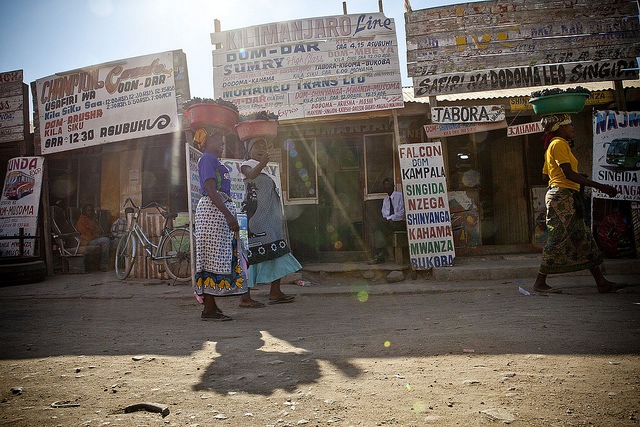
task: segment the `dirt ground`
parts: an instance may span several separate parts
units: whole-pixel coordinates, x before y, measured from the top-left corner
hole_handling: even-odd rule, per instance
[[[566,277],[562,285],[569,294],[544,296],[519,294],[516,280],[433,284],[420,278],[395,284],[344,276],[311,277],[311,287],[283,286],[286,292],[299,294],[293,304],[270,305],[261,309],[238,309],[236,297],[219,300],[224,312],[235,318],[230,322],[201,322],[200,309],[188,286],[156,281],[116,281],[108,274],[54,277],[40,284],[0,288],[0,426],[316,426],[477,426],[509,424],[519,426],[634,426],[640,424],[640,287],[632,287],[627,294],[599,295],[588,277]],[[145,410],[125,413],[126,406],[147,401],[168,406],[167,416]],[[252,293],[257,300],[267,301],[265,288]]]

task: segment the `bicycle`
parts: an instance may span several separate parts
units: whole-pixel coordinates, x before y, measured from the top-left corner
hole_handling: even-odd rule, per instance
[[[177,217],[177,213],[169,213],[166,209],[154,202],[142,207],[138,206],[128,197],[124,204],[125,208],[128,202],[134,209],[133,218],[129,225],[126,233],[120,240],[116,248],[115,269],[117,278],[123,280],[128,277],[134,265],[139,243],[153,262],[163,262],[166,271],[171,278],[177,281],[188,281],[192,278],[191,257],[191,243],[192,235],[188,225],[169,229],[168,223]],[[140,226],[138,222],[142,209],[156,208],[165,220],[158,244],[153,243]]]

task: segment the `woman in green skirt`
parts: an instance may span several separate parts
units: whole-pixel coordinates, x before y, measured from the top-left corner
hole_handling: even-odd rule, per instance
[[[612,186],[595,182],[578,173],[578,162],[571,150],[575,133],[574,127],[568,114],[545,116],[541,121],[544,130],[545,158],[543,171],[549,178],[549,186],[546,196],[546,223],[549,234],[547,242],[543,250],[543,257],[539,273],[534,285],[534,291],[541,293],[562,293],[559,289],[549,286],[546,282],[547,275],[571,272],[589,269],[596,282],[598,291],[602,293],[612,292],[616,285],[605,278],[600,269],[603,259],[602,255],[589,228],[585,223],[583,201],[581,195],[581,186],[590,186],[612,197],[616,196],[617,190]]]

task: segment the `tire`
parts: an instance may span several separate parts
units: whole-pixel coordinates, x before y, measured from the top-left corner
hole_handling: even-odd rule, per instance
[[[160,254],[164,259],[164,263],[166,271],[171,278],[177,281],[189,281],[192,276],[191,253],[191,234],[187,228],[176,228],[169,232],[160,249]]]
[[[120,239],[117,247],[115,257],[115,271],[118,279],[123,280],[128,277],[133,267],[137,250],[137,241],[134,232],[129,232]]]
[[[5,286],[20,285],[36,283],[44,281],[47,275],[47,270],[45,262],[40,260],[35,261],[4,263],[0,264],[0,285]]]

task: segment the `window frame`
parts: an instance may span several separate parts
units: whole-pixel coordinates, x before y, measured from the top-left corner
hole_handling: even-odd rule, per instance
[[[314,191],[315,196],[311,197],[291,197],[291,173],[295,170],[295,166],[292,163],[292,159],[289,153],[291,151],[286,147],[287,143],[285,143],[286,161],[286,169],[287,173],[286,180],[286,193],[283,199],[285,205],[318,204],[318,169],[317,146],[317,138],[299,138],[297,139],[289,139],[289,141],[295,144],[301,143],[312,147],[311,152],[309,155],[314,170],[313,177],[315,186]]]
[[[363,161],[365,190],[363,193],[365,201],[370,200],[382,199],[387,194],[383,192],[371,192],[369,186],[369,178],[368,174],[369,156],[368,145],[367,140],[373,138],[373,137],[388,136],[389,138],[391,149],[391,171],[389,177],[395,180],[396,172],[396,157],[395,159],[396,151],[394,141],[394,136],[393,132],[381,132],[377,133],[367,134],[363,135]]]

